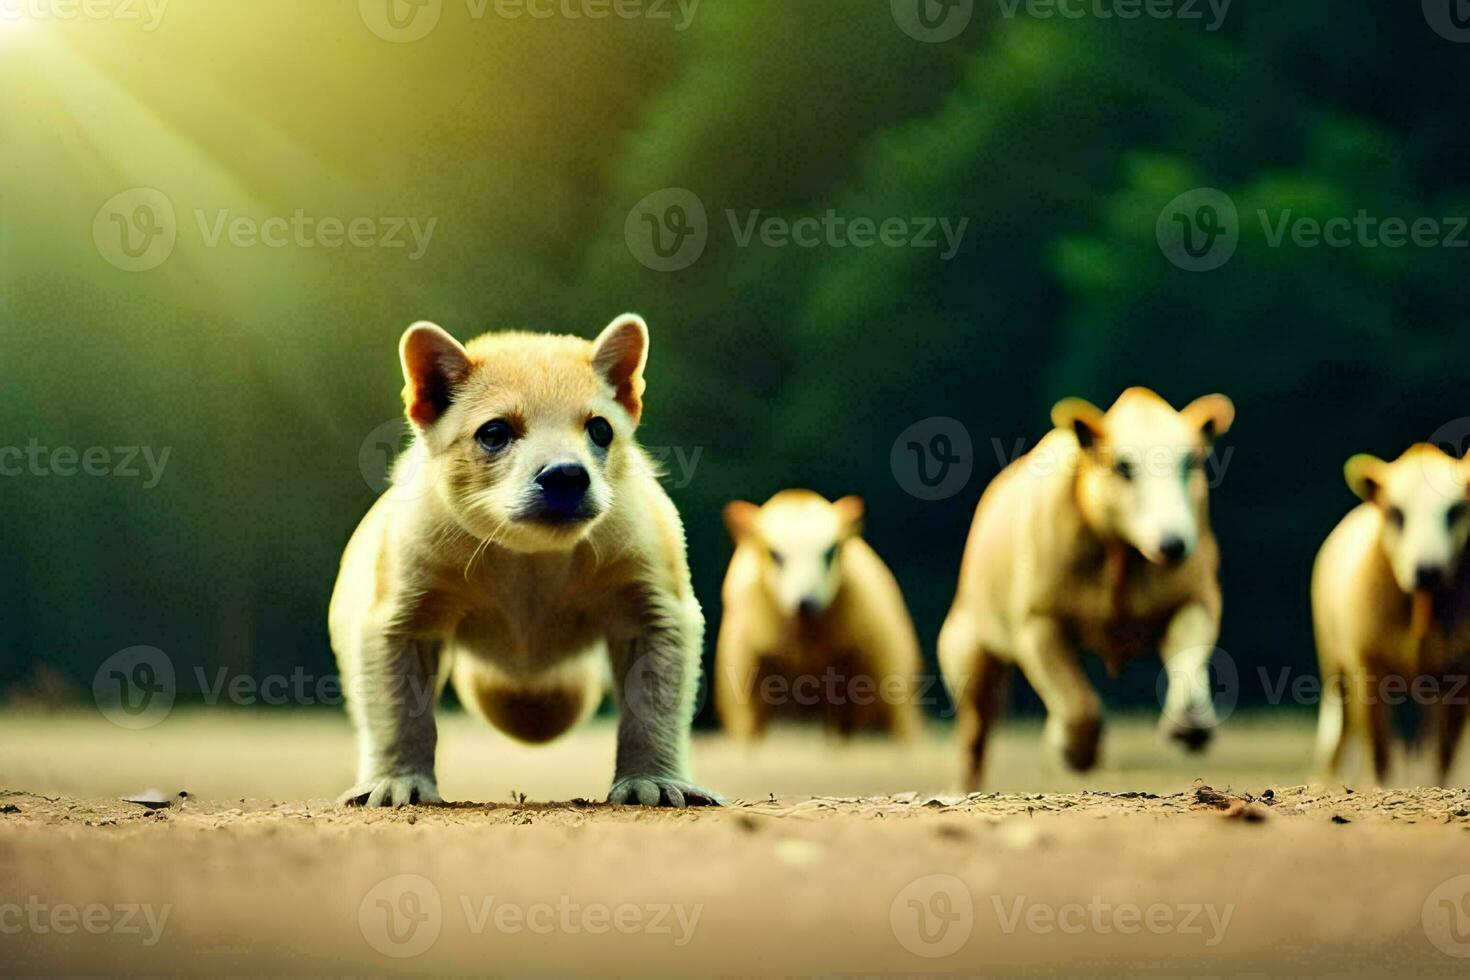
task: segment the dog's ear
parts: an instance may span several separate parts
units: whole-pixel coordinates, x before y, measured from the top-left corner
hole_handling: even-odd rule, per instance
[[[843,525],[842,537],[854,536],[861,533],[865,507],[864,501],[859,496],[849,495],[836,500],[833,505]]]
[[[649,340],[647,325],[641,317],[635,314],[628,313],[615,318],[601,333],[593,343],[592,364],[594,371],[614,389],[616,399],[628,412],[635,423],[640,419],[645,382],[643,375],[647,359]]]
[[[1229,430],[1235,418],[1235,408],[1231,399],[1222,394],[1209,394],[1196,399],[1182,410],[1181,415],[1198,427],[1207,443],[1212,441]]]
[[[723,516],[726,527],[732,538],[737,544],[743,541],[752,531],[760,508],[752,503],[740,500],[728,502],[723,511]]]
[[[400,358],[405,379],[404,398],[407,416],[414,425],[421,429],[429,427],[441,417],[451,404],[456,388],[467,378],[471,368],[471,362],[463,346],[441,328],[427,321],[420,321],[409,327],[400,341]]]
[[[1090,450],[1102,440],[1104,429],[1103,412],[1090,402],[1080,398],[1064,398],[1053,407],[1051,415],[1053,423],[1057,428],[1065,429],[1073,432],[1082,448]]]
[[[1353,493],[1366,502],[1375,502],[1383,486],[1383,472],[1387,464],[1379,458],[1368,454],[1359,454],[1350,458],[1345,465],[1344,470],[1346,481]]]

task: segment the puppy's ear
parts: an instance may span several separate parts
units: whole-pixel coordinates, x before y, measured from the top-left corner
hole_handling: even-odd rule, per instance
[[[1206,442],[1212,441],[1229,430],[1235,418],[1235,409],[1232,400],[1222,394],[1209,394],[1196,399],[1182,410],[1181,415],[1199,428]]]
[[[438,420],[450,406],[456,389],[467,377],[472,366],[464,347],[440,327],[426,321],[419,321],[407,329],[400,342],[400,355],[405,381],[404,398],[407,416],[417,428],[426,428]]]
[[[592,364],[594,371],[616,391],[615,399],[628,411],[635,423],[640,419],[645,382],[643,376],[649,345],[648,329],[644,320],[636,314],[627,313],[616,318],[607,326],[593,343]]]
[[[1064,398],[1052,408],[1051,418],[1056,427],[1073,431],[1083,449],[1092,449],[1102,438],[1104,429],[1103,412],[1090,402],[1080,398]]]
[[[1359,454],[1350,458],[1345,465],[1344,471],[1347,484],[1356,496],[1367,502],[1375,502],[1383,486],[1383,471],[1386,465],[1383,460],[1368,454]]]
[[[843,524],[843,537],[852,536],[861,533],[865,507],[864,501],[859,496],[849,495],[841,498],[834,502],[833,506]]]
[[[760,508],[753,503],[737,500],[727,504],[723,511],[724,522],[732,538],[736,543],[740,543],[749,535],[753,528]]]

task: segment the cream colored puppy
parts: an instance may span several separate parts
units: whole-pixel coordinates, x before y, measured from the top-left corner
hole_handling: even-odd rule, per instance
[[[1323,686],[1318,738],[1319,762],[1329,776],[1337,773],[1351,738],[1367,738],[1377,780],[1386,780],[1390,759],[1388,706],[1410,700],[1422,702],[1433,719],[1440,779],[1448,773],[1465,726],[1470,641],[1470,576],[1465,575],[1463,558],[1469,529],[1470,465],[1428,444],[1417,444],[1392,463],[1367,455],[1354,456],[1344,468],[1349,487],[1364,501],[1339,523],[1323,544],[1312,570],[1312,607]]]
[[[732,502],[725,510],[726,524],[737,545],[722,591],[724,609],[717,649],[717,705],[725,728],[738,737],[749,738],[763,733],[773,711],[821,714],[831,730],[845,736],[869,727],[908,736],[917,732],[919,720],[911,689],[921,663],[917,637],[899,587],[886,565],[860,535],[863,502],[851,496],[832,502],[809,490],[784,490],[760,507],[743,501]]]
[[[1035,448],[1003,469],[981,497],[965,550],[956,597],[939,638],[939,655],[944,676],[956,706],[967,788],[979,785],[987,736],[1001,711],[1009,666],[1017,663],[1047,706],[1046,739],[1075,770],[1094,766],[1101,732],[1100,701],[1078,662],[1079,648],[1100,653],[1113,674],[1144,649],[1158,647],[1170,675],[1161,728],[1193,749],[1203,747],[1217,721],[1209,691],[1208,666],[1218,633],[1221,612],[1217,545],[1209,524],[1205,465],[1214,438],[1228,430],[1234,418],[1233,404],[1222,395],[1204,396],[1178,412],[1151,390],[1130,387],[1106,413],[1081,399],[1065,399],[1053,408],[1054,429]]]
[[[330,632],[359,739],[358,781],[340,800],[376,806],[441,801],[435,774],[435,700],[450,675],[463,702],[500,729],[525,742],[544,742],[564,732],[598,706],[609,667],[620,710],[611,802],[677,806],[717,802],[715,795],[689,782],[687,748],[704,621],[690,585],[681,521],[633,436],[641,415],[648,333],[640,317],[624,314],[591,342],[570,336],[493,332],[462,346],[437,326],[420,322],[406,331],[400,346],[407,412],[416,440],[394,468],[392,485],[374,505],[347,545],[330,609]]]

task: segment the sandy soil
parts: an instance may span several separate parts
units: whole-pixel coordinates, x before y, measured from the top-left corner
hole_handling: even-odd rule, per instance
[[[945,729],[907,749],[872,740],[838,747],[805,730],[782,731],[754,751],[711,735],[696,740],[696,775],[731,799],[720,811],[651,812],[598,805],[611,771],[612,730],[599,724],[547,749],[518,748],[460,716],[442,726],[440,783],[447,796],[483,802],[390,811],[336,810],[327,801],[350,777],[351,737],[339,716],[177,711],[156,729],[124,732],[93,716],[0,718],[0,972],[415,972],[657,974],[937,973],[1466,975],[1470,957],[1470,792],[1459,789],[1378,790],[1307,784],[1308,720],[1233,718],[1208,757],[1182,757],[1157,744],[1146,720],[1112,725],[1105,769],[1081,780],[1045,765],[1034,724],[1009,724],[995,745],[993,790],[967,797],[946,794],[953,752]],[[151,787],[162,790],[170,805],[155,809],[118,799]]]

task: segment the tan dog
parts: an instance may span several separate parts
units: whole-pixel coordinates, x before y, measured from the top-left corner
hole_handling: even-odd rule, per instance
[[[1388,706],[1412,700],[1424,703],[1437,743],[1437,762],[1441,781],[1450,769],[1466,720],[1466,672],[1470,664],[1470,580],[1462,562],[1470,526],[1466,495],[1470,495],[1470,466],[1427,444],[1418,444],[1390,464],[1367,454],[1353,457],[1344,468],[1348,485],[1364,502],[1349,513],[1329,535],[1316,558],[1312,580],[1313,614],[1323,686],[1318,738],[1319,762],[1329,776],[1338,773],[1349,739],[1367,737],[1376,777],[1381,782],[1386,779],[1390,758]]]
[[[775,710],[808,708],[822,713],[829,728],[844,736],[866,728],[877,728],[907,736],[918,731],[919,717],[912,699],[912,684],[921,664],[917,637],[896,579],[871,547],[859,535],[864,504],[854,496],[831,502],[809,490],[784,490],[760,507],[740,500],[727,505],[724,518],[737,546],[722,587],[724,610],[717,648],[717,704],[724,727],[739,738],[760,736]]]
[[[375,806],[440,801],[435,772],[435,699],[449,674],[462,701],[508,734],[530,743],[553,739],[594,710],[603,695],[609,660],[620,711],[612,802],[678,806],[716,802],[714,795],[688,782],[687,747],[704,622],[690,585],[681,521],[633,436],[641,415],[648,333],[640,317],[616,318],[593,343],[576,337],[510,333],[487,334],[463,346],[433,324],[416,323],[400,342],[407,412],[417,438],[395,467],[392,485],[369,511],[346,548],[330,611],[331,636],[360,742],[358,781],[341,799]]]
[[[1150,390],[1130,387],[1105,414],[1080,398],[1063,400],[1052,411],[1055,430],[999,474],[982,495],[967,543],[955,600],[939,638],[939,657],[946,682],[956,704],[966,787],[978,786],[987,737],[1003,706],[1006,674],[1017,663],[1047,706],[1047,740],[1075,770],[1094,766],[1101,732],[1100,700],[1079,665],[1078,648],[1099,652],[1114,675],[1140,651],[1157,646],[1170,675],[1162,728],[1194,749],[1205,744],[1216,721],[1208,683],[1208,664],[1218,633],[1221,612],[1217,546],[1209,524],[1206,464],[1212,440],[1230,428],[1235,408],[1223,395],[1206,395],[1179,412]]]

